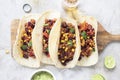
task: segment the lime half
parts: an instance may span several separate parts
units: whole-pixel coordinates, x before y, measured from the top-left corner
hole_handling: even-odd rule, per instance
[[[92,76],[91,80],[105,80],[105,78],[100,74],[96,74]]]
[[[115,66],[116,65],[115,60],[113,56],[106,56],[104,62],[105,67],[109,69],[113,69]]]

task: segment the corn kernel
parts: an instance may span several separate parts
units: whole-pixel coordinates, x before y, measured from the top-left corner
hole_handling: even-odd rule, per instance
[[[27,36],[26,32],[25,34],[24,32],[24,36]]]
[[[65,37],[65,41],[68,41],[68,37]]]
[[[74,37],[77,35],[73,34]]]
[[[89,47],[90,50],[93,50],[91,49],[93,48]]]
[[[62,60],[62,63],[64,63],[64,60]]]
[[[63,49],[65,48],[64,46]]]
[[[31,32],[31,30],[28,30],[28,32]]]
[[[92,45],[92,43],[89,43],[89,45]]]
[[[82,35],[81,38],[82,39],[83,39]]]
[[[21,52],[20,55],[21,59],[23,56],[23,54]]]
[[[74,50],[76,49],[72,49],[72,52],[76,51]]]
[[[76,47],[76,44],[73,45]]]
[[[66,59],[67,59],[67,56],[63,57]]]
[[[67,49],[69,48],[65,48],[65,51],[69,50]]]
[[[74,43],[77,41],[73,40],[73,44]]]
[[[63,34],[63,38],[64,37],[67,35]]]
[[[25,42],[26,42],[26,40],[22,41]]]
[[[61,42],[66,42],[63,40],[61,40]]]

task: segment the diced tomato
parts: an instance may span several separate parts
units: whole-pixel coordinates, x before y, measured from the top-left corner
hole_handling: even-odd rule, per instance
[[[33,52],[30,52],[29,55],[30,57],[35,56]]]
[[[43,37],[44,35],[47,39],[49,37],[47,33],[45,32],[43,32]]]
[[[50,54],[47,54],[47,57],[50,57]]]

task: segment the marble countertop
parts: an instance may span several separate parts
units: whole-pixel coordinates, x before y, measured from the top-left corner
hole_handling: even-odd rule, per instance
[[[12,20],[15,19],[21,18],[25,13],[24,12],[22,9],[23,4],[27,3],[27,1],[28,0],[0,0],[0,80],[29,80],[30,77],[33,72],[37,70],[24,67],[15,62],[12,58],[10,53],[8,54],[5,53],[6,51],[11,49],[11,41],[10,25]],[[90,80],[92,75],[97,73],[102,74],[105,78],[107,80],[119,80],[120,76],[120,44],[119,42],[116,42],[109,44],[99,56],[99,60],[97,64],[91,67],[76,67],[72,69],[60,69],[56,68],[53,66],[45,66],[41,68],[46,68],[52,71],[56,75],[57,79],[58,80],[67,80]],[[79,10],[87,14],[88,15],[94,16],[104,27],[107,31],[113,34],[120,34],[120,0],[80,0]],[[38,0],[40,1],[36,2],[35,1],[31,4],[31,2],[29,1],[32,6],[32,8],[33,8],[31,13],[39,13],[49,9],[54,9],[60,11],[62,14],[63,9],[61,6],[61,0]],[[109,70],[104,67],[104,57],[108,55],[113,55],[116,61],[116,66],[114,69],[110,70]]]

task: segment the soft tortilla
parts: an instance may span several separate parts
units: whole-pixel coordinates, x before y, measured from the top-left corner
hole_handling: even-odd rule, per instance
[[[23,17],[20,21],[19,26],[17,33],[16,39],[15,43],[13,47],[13,54],[12,55],[15,60],[20,64],[24,66],[31,67],[32,68],[36,68],[40,67],[40,59],[37,55],[34,50],[34,47],[33,50],[36,58],[34,59],[30,57],[27,59],[26,59],[21,56],[22,52],[21,47],[20,49],[21,43],[21,41],[20,43],[22,35],[24,30],[25,30],[25,26],[24,28],[26,22],[30,21],[31,19],[35,19],[37,22],[37,18],[38,19],[40,15],[38,14],[33,14],[35,15],[31,14],[29,15],[27,15]]]
[[[53,28],[57,27],[57,26],[60,21],[60,13],[55,11],[47,11],[45,12],[44,12],[42,16],[41,15],[41,19],[40,17],[39,19],[34,30],[33,31],[33,37],[32,35],[33,39],[33,46],[34,46],[36,50],[35,50],[37,54],[41,54],[40,55],[42,54],[42,58],[41,62],[46,64],[50,64],[54,65],[54,64],[51,58],[51,54],[50,57],[47,57],[43,52],[43,47],[42,43],[43,35],[43,27],[45,26],[43,26],[45,23],[45,19],[55,19],[56,18],[57,19],[52,28],[49,35],[49,39],[51,36],[55,36],[50,34],[54,32],[53,29]],[[50,50],[48,45],[49,54],[50,54]],[[48,44],[50,43],[49,41]]]
[[[80,40],[76,38],[79,38],[79,31],[78,30],[76,21],[72,19],[68,18],[63,18],[65,19],[61,19],[61,20],[55,28],[54,28],[52,33],[50,34],[51,36],[49,39],[49,44],[50,54],[52,58],[52,59],[54,62],[56,67],[61,68],[73,68],[77,63],[79,57],[80,49],[80,45],[79,47],[80,43]],[[68,23],[72,23],[75,27],[76,41],[76,47],[74,56],[72,61],[68,62],[66,66],[63,66],[58,59],[58,49],[60,37],[61,22],[64,21]]]
[[[83,58],[79,61],[78,61],[77,65],[80,66],[91,66],[96,64],[98,60],[98,51],[96,39],[97,34],[97,30],[98,26],[97,21],[94,17],[90,16],[81,15],[78,13],[73,13],[74,18],[77,20],[78,24],[83,23],[85,21],[90,24],[92,25],[92,26],[95,30],[95,37],[94,42],[95,40],[95,52],[93,52],[92,51],[91,56],[87,57],[81,57]]]

